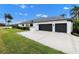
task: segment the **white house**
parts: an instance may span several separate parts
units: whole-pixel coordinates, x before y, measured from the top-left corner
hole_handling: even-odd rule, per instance
[[[71,19],[69,19],[61,17],[49,17],[47,18],[41,18],[34,20],[33,21],[33,26],[31,27],[30,28],[31,31],[35,30],[36,31],[45,31],[56,32],[60,32],[69,33],[70,34],[72,32],[73,24],[71,21]]]
[[[26,24],[20,24],[22,23],[18,24],[19,27],[26,27]]]
[[[30,27],[30,21],[24,21],[26,22],[22,22],[17,24],[19,28],[20,27]]]

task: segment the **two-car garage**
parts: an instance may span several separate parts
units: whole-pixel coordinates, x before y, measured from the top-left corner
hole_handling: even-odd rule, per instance
[[[65,19],[57,19],[59,20],[55,19],[57,20],[52,20],[54,18],[51,18],[51,20],[47,19],[45,20],[46,19],[42,20],[44,19],[38,21],[34,20],[36,21],[33,21],[33,27],[29,28],[32,30],[33,28],[33,30],[42,31],[46,31],[53,32],[57,32],[70,33],[72,32],[73,24],[69,18],[69,20]]]
[[[59,24],[55,24],[55,32],[65,32],[66,34],[67,30],[67,24],[65,23],[57,23]],[[52,26],[53,28],[52,24],[39,24],[39,30],[46,31],[53,31],[53,29]]]

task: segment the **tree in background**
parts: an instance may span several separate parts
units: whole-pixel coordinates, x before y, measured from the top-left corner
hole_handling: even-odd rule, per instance
[[[12,22],[13,16],[12,18],[11,14],[5,14],[4,16],[6,23],[7,21],[8,27],[9,27],[11,20]]]
[[[76,20],[78,20],[79,16],[79,6],[75,6],[77,5],[73,6],[70,10],[70,14],[72,17],[73,18]]]
[[[61,16],[65,18],[66,16],[67,15],[63,13],[59,16]]]
[[[73,6],[70,10],[70,14],[73,19],[73,32],[78,33],[79,35],[79,6],[75,6],[77,5]]]

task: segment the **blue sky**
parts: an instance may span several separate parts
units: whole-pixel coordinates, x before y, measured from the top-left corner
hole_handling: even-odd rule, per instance
[[[29,20],[34,19],[40,17],[45,17],[58,16],[62,14],[63,13],[67,14],[67,17],[69,17],[70,8],[74,5],[71,4],[0,4],[0,23],[4,23],[5,22],[3,16],[4,18],[4,14],[7,13],[9,13],[13,16],[14,20],[13,18],[12,23],[16,23]]]

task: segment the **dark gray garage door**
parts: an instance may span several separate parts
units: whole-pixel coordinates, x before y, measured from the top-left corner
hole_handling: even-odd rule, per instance
[[[52,31],[52,24],[39,24],[39,30],[50,31]]]
[[[59,24],[55,24],[55,32],[65,32],[66,34],[67,30],[67,24],[65,23],[61,23]]]

